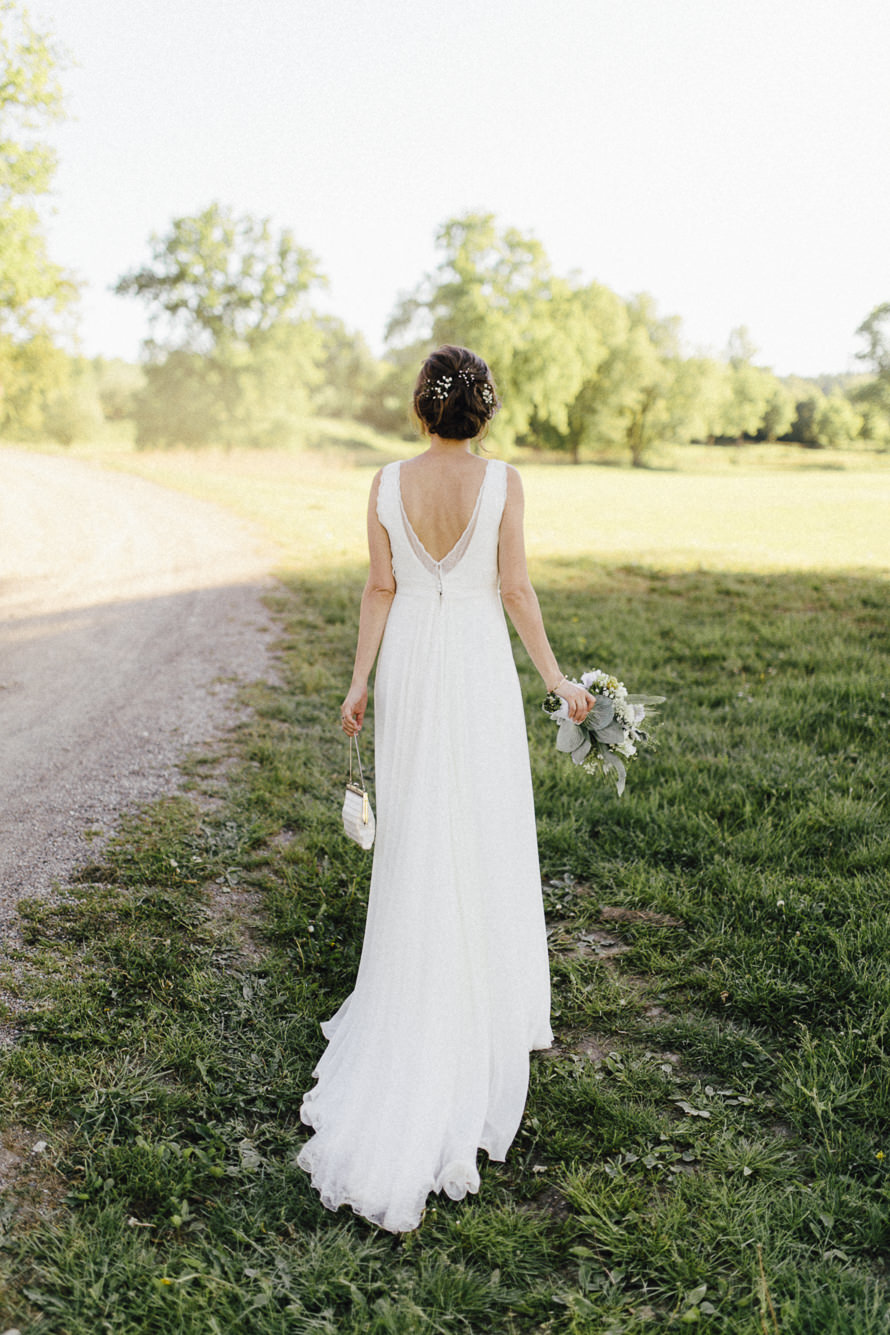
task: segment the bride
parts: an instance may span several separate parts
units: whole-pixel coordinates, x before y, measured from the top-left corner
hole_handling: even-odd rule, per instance
[[[504,615],[505,607],[546,688],[566,699],[570,717],[581,722],[595,702],[588,692],[565,679],[550,647],[525,563],[522,484],[516,469],[471,451],[500,404],[486,362],[468,349],[444,345],[423,363],[414,392],[414,409],[429,447],[410,461],[388,464],[373,479],[368,512],[369,575],[362,598],[353,680],[341,708],[341,727],[350,736],[361,730],[368,704],[368,681],[375,659],[375,756],[377,835],[363,948],[354,990],[321,1029],[329,1042],[314,1072],[318,1083],[304,1097],[300,1116],[315,1131],[298,1157],[328,1209],[346,1204],[375,1224],[397,1233],[418,1227],[428,1194],[443,1191],[456,1200],[478,1190],[477,1149],[501,1162],[518,1130],[527,1094],[530,1050],[551,1046],[548,962],[523,704]]]

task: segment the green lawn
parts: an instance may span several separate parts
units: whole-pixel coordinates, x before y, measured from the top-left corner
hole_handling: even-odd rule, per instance
[[[26,954],[37,1000],[0,1074],[0,1115],[11,1137],[19,1127],[48,1141],[39,1166],[21,1179],[17,1212],[2,1213],[0,1324],[41,1335],[351,1332],[642,1332],[690,1326],[735,1335],[883,1335],[890,1321],[889,861],[890,586],[884,574],[842,571],[841,548],[856,541],[856,512],[810,570],[775,572],[776,549],[753,549],[727,512],[714,559],[654,559],[670,525],[653,499],[648,528],[635,507],[688,479],[677,529],[687,551],[708,475],[545,468],[527,478],[532,533],[565,511],[565,552],[535,551],[535,579],[560,662],[569,670],[606,665],[635,688],[667,695],[658,750],[633,762],[624,798],[557,755],[533,670],[516,651],[526,697],[553,965],[555,1050],[535,1056],[526,1118],[506,1165],[485,1165],[480,1196],[458,1205],[435,1200],[416,1235],[384,1236],[347,1212],[325,1213],[294,1160],[303,1138],[297,1107],[323,1043],[317,1027],[348,991],[357,966],[370,860],[337,832],[342,749],[335,716],[351,661],[362,572],[350,523],[359,522],[371,468],[321,455],[316,474],[291,459],[135,457],[138,468],[255,510],[264,494],[277,499],[269,524],[293,567],[277,605],[283,627],[283,683],[252,691],[256,709],[223,767],[196,758],[192,793],[165,802],[133,824],[59,909],[31,907]],[[618,564],[584,543],[607,485],[624,498],[626,526],[652,545],[630,547]],[[865,481],[855,472],[778,475],[783,496],[803,482],[839,522],[838,477],[874,496],[890,474]],[[44,1187],[57,1206],[50,1221],[38,1207]],[[737,479],[762,488],[766,468]],[[338,528],[326,547],[322,517]],[[751,571],[728,558],[746,551]]]
[[[782,446],[752,446],[740,450],[698,447],[663,449],[651,470],[527,463],[521,465],[527,497],[527,548],[536,574],[542,560],[584,557],[677,570],[688,569],[781,571],[806,569],[890,571],[887,517],[890,512],[890,456],[800,450]],[[361,562],[365,556],[364,515],[372,472],[386,461],[418,452],[413,443],[341,423],[330,423],[319,433],[317,449],[290,452],[212,451],[139,452],[117,448],[84,452],[103,462],[228,506],[262,529],[280,545],[284,569],[315,572]]]

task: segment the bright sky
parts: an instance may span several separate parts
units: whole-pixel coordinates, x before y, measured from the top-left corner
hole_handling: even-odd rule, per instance
[[[689,351],[722,352],[733,326],[747,325],[761,361],[781,374],[857,370],[855,329],[876,303],[890,299],[890,5],[884,0],[403,0],[30,0],[31,17],[54,31],[78,64],[64,77],[73,119],[53,133],[61,158],[50,236],[53,256],[86,280],[81,328],[85,352],[135,357],[147,327],[141,304],[108,293],[117,276],[147,259],[148,235],[216,200],[292,228],[298,242],[315,252],[331,282],[324,304],[381,351],[384,326],[399,293],[411,289],[436,262],[434,236],[443,220],[473,208],[540,239],[557,271],[598,280],[623,295],[649,290],[662,314],[680,314]]]

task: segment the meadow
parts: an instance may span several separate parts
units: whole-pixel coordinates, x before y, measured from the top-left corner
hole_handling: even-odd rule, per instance
[[[279,680],[250,690],[253,711],[220,754],[192,758],[186,790],[131,821],[59,906],[28,905],[23,956],[31,1002],[0,1068],[0,1117],[7,1147],[26,1129],[47,1142],[0,1213],[0,1324],[38,1335],[482,1332],[620,1335],[691,1326],[728,1335],[879,1335],[890,1323],[890,1068],[887,1047],[890,1012],[890,756],[890,589],[886,533],[890,480],[886,461],[683,455],[644,471],[544,465],[525,470],[532,571],[556,653],[567,671],[606,665],[637,689],[665,694],[658,748],[632,764],[624,797],[556,754],[535,671],[516,647],[527,711],[552,962],[555,1048],[533,1057],[527,1113],[506,1165],[484,1164],[480,1195],[458,1205],[433,1198],[418,1232],[393,1238],[348,1213],[326,1213],[294,1160],[305,1137],[297,1109],[323,1045],[317,1026],[348,993],[358,960],[371,861],[338,833],[344,747],[335,720],[351,662],[362,573],[363,509],[373,467],[403,449],[399,443],[333,426],[302,455],[84,453],[230,506],[262,527],[281,549]]]

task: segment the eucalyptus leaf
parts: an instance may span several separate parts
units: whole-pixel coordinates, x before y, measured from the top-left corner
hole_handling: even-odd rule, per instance
[[[591,739],[585,734],[583,740],[575,750],[571,753],[573,762],[577,765],[582,764],[592,747]]]
[[[606,697],[598,697],[595,706],[587,716],[585,721],[588,727],[594,731],[609,724],[614,717],[614,704],[612,700]]]
[[[559,721],[556,745],[559,752],[564,753],[572,753],[579,747],[586,738],[587,734],[580,726],[570,720]]]
[[[611,770],[615,771],[617,783],[617,793],[619,797],[623,794],[626,781],[626,769],[622,761],[611,752],[602,747],[600,747],[600,758],[605,775]]]
[[[599,727],[594,729],[594,734],[598,742],[605,745],[612,745],[619,744],[624,741],[625,735],[624,727],[619,722],[613,722],[604,727]]]

